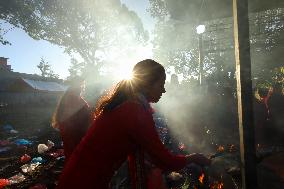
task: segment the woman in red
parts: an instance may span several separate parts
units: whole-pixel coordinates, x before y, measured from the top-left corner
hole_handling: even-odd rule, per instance
[[[83,137],[86,133],[89,127],[91,119],[91,111],[89,106],[85,100],[83,99],[81,94],[84,88],[84,81],[81,77],[76,77],[71,83],[70,87],[69,87],[60,100],[55,112],[53,116],[53,120],[52,125],[55,128],[60,130],[60,134],[62,139],[65,157],[65,163],[68,159],[75,148],[80,142]]]
[[[148,59],[137,63],[133,69],[133,79],[119,82],[113,91],[100,100],[96,109],[95,119],[91,127],[73,153],[65,166],[60,178],[57,188],[62,189],[84,188],[85,189],[105,189],[109,188],[109,182],[115,172],[128,157],[133,189],[145,188],[144,155],[146,154],[155,165],[164,170],[180,170],[189,163],[195,163],[203,165],[209,164],[211,162],[201,154],[194,154],[186,156],[179,155],[177,156],[170,153],[164,146],[160,140],[156,131],[149,102],[157,103],[165,91],[164,86],[166,77],[164,69],[162,65],[152,60]]]

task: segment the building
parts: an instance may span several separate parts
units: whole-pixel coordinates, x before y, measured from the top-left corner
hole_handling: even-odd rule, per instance
[[[8,72],[12,71],[11,66],[12,65],[8,65],[7,62],[8,58],[2,57],[0,57],[0,70],[3,71],[8,71]]]
[[[56,108],[58,101],[64,92],[66,90],[67,86],[63,84],[63,81],[58,79],[41,77],[41,76],[34,74],[30,74],[14,72],[11,68],[11,66],[7,64],[7,58],[1,57],[0,60],[0,126],[7,124],[11,125],[17,130],[24,133],[28,131],[30,133],[34,133],[38,136],[39,130],[47,130],[50,126],[51,119],[52,115]]]
[[[41,76],[34,74],[27,74],[23,73],[13,72],[10,65],[7,64],[7,59],[9,58],[0,57],[0,106],[8,105],[17,106],[29,104],[30,105],[53,105],[57,103],[58,99],[63,93],[67,88],[67,86],[63,84],[63,81],[58,79],[41,77]]]

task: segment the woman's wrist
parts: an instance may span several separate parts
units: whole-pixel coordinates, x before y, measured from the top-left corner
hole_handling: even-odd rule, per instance
[[[211,164],[211,160],[204,156],[204,155],[196,153],[192,154],[186,156],[186,160],[187,164],[189,164],[194,163],[202,166],[206,166]]]

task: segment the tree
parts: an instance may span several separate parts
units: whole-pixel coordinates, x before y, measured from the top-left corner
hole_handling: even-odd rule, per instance
[[[122,54],[139,44],[146,42],[148,39],[148,34],[144,29],[141,20],[133,11],[129,11],[125,5],[121,5],[120,0],[111,0],[107,1],[101,0],[84,0],[80,1],[76,0],[0,0],[0,18],[15,26],[23,29],[28,35],[37,40],[42,39],[65,48],[65,52],[80,55],[85,64],[99,70],[103,65],[103,60],[98,58],[98,54],[104,54],[105,59],[110,58],[116,52]]]
[[[40,61],[39,65],[36,66],[40,69],[41,73],[42,78],[43,77],[47,77],[49,75],[50,71],[50,67],[51,67],[49,63],[43,59],[43,56]]]
[[[214,19],[208,16],[212,6],[207,6],[207,11],[201,10],[201,15],[195,11],[200,9],[200,3],[203,1],[196,1],[180,0],[176,1],[164,0],[150,0],[150,12],[158,21],[155,28],[154,43],[154,56],[169,66],[174,66],[177,73],[182,73],[185,79],[195,76],[198,72],[198,37],[195,30],[196,24],[201,22],[206,25],[206,30],[203,36],[203,47],[205,76],[211,79],[214,78],[216,82],[220,83],[220,80],[229,79],[229,75],[233,75],[235,71],[234,42],[233,39],[233,23],[228,10],[227,17],[218,17]],[[284,27],[282,23],[284,14],[283,8],[274,8],[269,10],[250,13],[250,28],[251,50],[253,78],[261,78],[268,81],[272,76],[271,71],[282,66],[283,62],[281,54],[283,47]],[[197,21],[199,16],[203,18],[207,18],[207,21],[201,20]],[[220,16],[222,11],[220,6]],[[258,8],[263,5],[257,5]],[[250,8],[255,9],[252,5]],[[266,8],[262,6],[262,10]],[[265,1],[260,2],[265,3]]]
[[[3,31],[5,30],[1,27],[2,25],[1,21],[0,24],[0,43],[3,45],[11,45],[11,43],[5,39],[4,38],[3,36],[7,33],[7,31]]]
[[[54,73],[55,72],[51,69],[51,65],[48,62],[43,59],[43,56],[40,61],[39,65],[36,66],[40,69],[41,73],[41,76],[47,78],[59,79],[59,75]]]
[[[80,62],[74,58],[71,59],[71,64],[68,70],[69,71],[69,75],[67,79],[68,80],[72,80],[72,78],[74,78],[78,76],[82,75],[82,72],[84,68],[84,64],[81,62]]]
[[[57,79],[59,79],[59,75],[53,72],[55,71],[51,70],[50,70],[47,75],[48,78]]]

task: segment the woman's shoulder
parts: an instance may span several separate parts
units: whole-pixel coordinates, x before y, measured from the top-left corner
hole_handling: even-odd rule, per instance
[[[132,100],[128,100],[121,104],[120,107],[121,109],[126,110],[129,112],[135,113],[134,112],[144,113],[148,113],[152,114],[153,113],[153,109],[151,107],[148,103],[146,104],[138,99],[130,99]]]
[[[132,100],[128,100],[122,103],[120,107],[125,108],[130,108],[139,109],[143,108],[143,104],[139,101],[135,99],[130,99]]]

